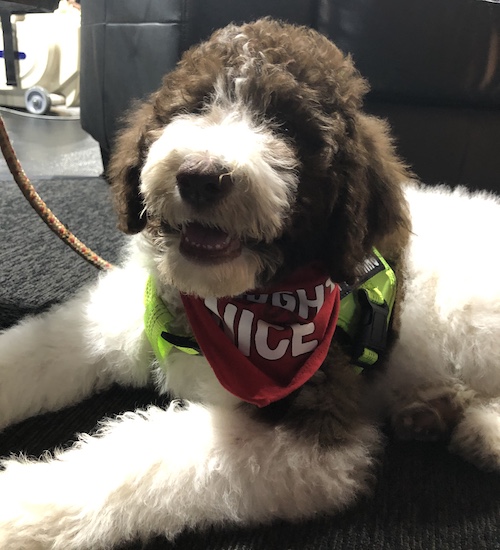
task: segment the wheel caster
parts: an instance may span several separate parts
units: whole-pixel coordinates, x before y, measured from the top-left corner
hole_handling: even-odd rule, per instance
[[[40,86],[36,86],[31,88],[26,91],[25,96],[25,103],[27,111],[33,114],[39,115],[46,114],[50,109],[52,105],[51,99],[47,90]]]

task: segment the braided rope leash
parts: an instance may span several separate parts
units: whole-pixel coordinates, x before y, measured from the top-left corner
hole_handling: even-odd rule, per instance
[[[47,206],[36,191],[22,168],[13,148],[4,124],[3,118],[0,115],[0,145],[3,155],[16,183],[25,197],[33,208],[52,231],[78,254],[87,261],[96,267],[101,270],[108,270],[114,266],[103,259],[89,248],[70,232],[60,221]]]

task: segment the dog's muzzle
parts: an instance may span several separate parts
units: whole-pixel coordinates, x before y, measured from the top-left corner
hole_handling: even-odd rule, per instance
[[[213,161],[202,159],[186,159],[180,166],[176,176],[178,190],[182,200],[195,211],[202,213],[215,206],[231,193],[233,186],[232,176],[227,168]],[[233,259],[241,253],[242,244],[239,238],[230,235],[222,229],[195,221],[191,221],[183,225],[181,232],[180,251],[187,258],[198,263],[211,264],[221,263]]]

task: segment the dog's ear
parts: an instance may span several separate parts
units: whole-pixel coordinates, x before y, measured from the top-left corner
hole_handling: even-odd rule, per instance
[[[404,247],[409,236],[411,224],[402,185],[412,177],[406,166],[397,155],[390,136],[388,124],[378,118],[357,112],[351,122],[349,143],[345,149],[341,148],[333,161],[335,166],[331,168],[337,183],[333,186],[338,190],[328,221],[327,254],[325,259],[330,271],[330,275],[337,281],[353,281],[356,275],[356,268],[371,251],[373,247],[377,247],[381,253],[395,259]]]
[[[115,145],[106,174],[112,189],[115,208],[118,215],[118,228],[126,233],[132,234],[140,232],[146,226],[146,218],[143,211],[144,207],[140,194],[140,174],[147,152],[147,134],[154,118],[154,110],[151,101],[138,106],[128,115],[126,127],[118,134]]]

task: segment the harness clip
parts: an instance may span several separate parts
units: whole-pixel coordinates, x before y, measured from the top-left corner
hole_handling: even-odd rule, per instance
[[[364,289],[360,289],[358,295],[360,304],[362,308],[358,336],[356,339],[356,351],[355,356],[359,365],[363,367],[374,365],[378,360],[378,354],[385,350],[387,341],[389,312],[389,307],[380,292],[376,290]]]

